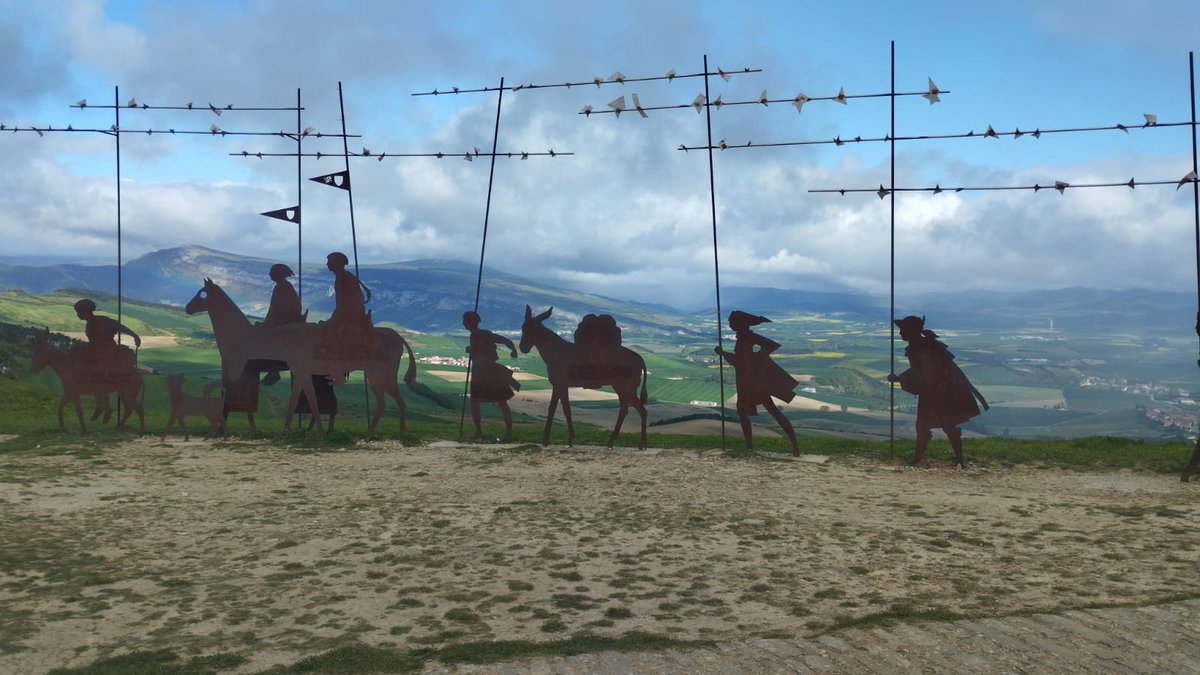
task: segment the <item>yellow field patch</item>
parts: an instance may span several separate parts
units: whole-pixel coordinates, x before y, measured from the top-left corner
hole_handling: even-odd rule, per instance
[[[422,370],[421,374],[428,374],[446,381],[460,383],[466,381],[466,371],[432,370]],[[522,372],[513,372],[513,378],[519,381],[544,380],[545,378],[534,374]]]
[[[175,336],[167,335],[141,336],[141,349],[149,349],[173,347],[178,346],[178,341]],[[87,338],[84,332],[62,333],[67,337],[86,342]],[[133,347],[133,340],[127,336],[122,336],[122,344],[126,346]]]

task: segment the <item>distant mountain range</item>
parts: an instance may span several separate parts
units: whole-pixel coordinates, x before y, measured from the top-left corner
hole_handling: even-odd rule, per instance
[[[1079,332],[1190,332],[1198,305],[1195,293],[1068,288],[1017,292],[972,291],[923,295],[900,300],[896,312],[927,314],[931,327],[949,330],[978,328],[1018,330],[1040,328]],[[703,312],[611,298],[548,285],[510,273],[485,268],[479,311],[487,328],[513,331],[519,324],[527,303],[537,312],[553,306],[556,328],[569,329],[586,313],[612,314],[629,334],[692,335],[709,319]],[[261,316],[266,312],[272,285],[267,273],[274,260],[236,255],[194,245],[155,251],[123,265],[122,292],[126,298],[177,306],[185,305],[208,276],[221,285],[248,315]],[[461,314],[474,305],[478,266],[458,261],[419,260],[362,266],[360,278],[373,292],[371,307],[376,322],[391,322],[410,330],[439,333],[461,331]],[[740,309],[777,318],[799,315],[839,316],[857,320],[885,320],[890,310],[888,297],[849,292],[819,292],[748,287],[722,287],[722,310]],[[114,294],[118,291],[115,265],[59,264],[36,266],[0,262],[0,288],[42,294],[61,289]],[[313,320],[333,310],[331,275],[322,265],[312,264],[303,266],[303,302]]]

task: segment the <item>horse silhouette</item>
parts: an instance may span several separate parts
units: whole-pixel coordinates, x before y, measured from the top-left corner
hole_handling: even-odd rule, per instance
[[[639,449],[646,448],[647,413],[645,407],[647,396],[646,382],[647,372],[643,357],[623,346],[612,346],[601,349],[584,349],[544,326],[543,322],[552,315],[553,307],[535,316],[527,304],[519,348],[522,353],[529,353],[535,346],[545,364],[552,389],[542,443],[548,445],[550,431],[558,404],[561,400],[568,431],[568,445],[573,445],[574,431],[569,396],[569,387],[597,388],[609,385],[618,396],[620,407],[616,423],[608,442],[609,449],[616,443],[621,427],[630,407],[636,409],[641,419]]]
[[[66,352],[49,345],[49,329],[35,339],[30,370],[36,375],[48,366],[62,382],[63,392],[56,411],[60,430],[65,430],[63,411],[68,402],[72,403],[78,419],[81,435],[86,433],[80,398],[83,395],[93,395],[98,403],[103,400],[106,407],[109,392],[116,392],[125,407],[124,413],[118,423],[118,428],[123,429],[129,417],[136,411],[139,419],[139,433],[144,433],[144,410],[139,398],[144,385],[141,375],[133,368],[112,372],[88,367],[77,358],[78,352]]]
[[[255,328],[225,292],[210,279],[205,279],[201,288],[185,308],[189,314],[208,312],[212,323],[222,357],[223,378],[229,380],[239,376],[252,361],[263,359],[284,362],[292,374],[292,393],[284,430],[289,429],[301,395],[310,402],[318,431],[324,431],[318,399],[313,383],[313,375],[336,377],[355,370],[362,370],[375,396],[375,411],[368,428],[367,441],[372,438],[386,406],[385,396],[391,396],[398,406],[401,438],[406,434],[405,405],[399,389],[399,365],[407,351],[409,363],[403,380],[410,385],[415,379],[415,359],[407,342],[393,329],[378,327],[371,329],[378,345],[368,353],[354,354],[344,350],[338,358],[322,357],[323,326],[310,323],[292,323],[273,328]]]

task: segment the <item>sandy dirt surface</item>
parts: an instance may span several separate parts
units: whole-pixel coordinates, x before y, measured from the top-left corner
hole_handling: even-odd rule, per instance
[[[3,455],[0,464],[0,672],[43,672],[136,650],[171,650],[183,656],[237,653],[249,659],[236,672],[256,672],[354,641],[403,651],[480,640],[555,640],[585,631],[617,637],[635,629],[671,637],[722,640],[820,635],[840,621],[882,612],[944,611],[978,617],[1102,604],[1157,601],[1194,588],[1200,557],[1200,487],[1168,475],[1068,472],[1036,468],[952,470],[943,465],[921,470],[854,458],[813,461],[734,459],[696,451],[633,452],[442,443],[416,448],[381,442],[333,452],[278,448],[263,442],[168,442],[146,438],[95,453]]]

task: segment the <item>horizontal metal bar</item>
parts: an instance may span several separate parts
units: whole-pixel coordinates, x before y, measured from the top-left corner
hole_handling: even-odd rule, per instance
[[[63,128],[57,128],[50,126],[42,128],[33,126],[27,127],[10,127],[0,124],[0,132],[36,132],[40,134],[65,132],[74,133],[88,132],[109,134],[182,135],[243,136],[278,137],[296,139],[296,132],[277,131],[273,132],[260,132],[234,131],[218,129],[212,130],[140,129],[111,128],[106,129],[94,128],[81,128],[77,129],[70,125]],[[306,138],[361,138],[361,134],[345,134],[311,133],[302,135]]]
[[[566,82],[559,84],[536,84],[530,83],[507,87],[484,87],[464,89],[452,86],[449,90],[436,90],[425,92],[413,93],[412,96],[433,96],[504,91],[518,91],[530,89],[566,88],[586,86],[597,86],[612,84],[625,84],[629,83],[696,78],[710,76],[736,75],[763,72],[759,69],[744,68],[740,70],[703,73],[691,73],[682,75],[670,74],[669,75],[613,79],[604,79],[597,77],[586,81]]]
[[[974,131],[956,134],[932,135],[896,136],[895,141],[911,141],[922,140],[1001,137],[1010,136],[1016,139],[1027,135],[1038,139],[1041,135],[1064,133],[1103,131],[1123,131],[1178,127],[1193,126],[1192,122],[1158,122],[1153,124],[1100,126],[1026,131],[1017,130],[1006,132],[987,131],[980,133]],[[816,145],[835,145],[839,146],[856,143],[888,142],[892,140],[889,136],[864,138],[858,137],[843,139],[839,137],[829,140],[816,140],[756,143],[752,141],[735,144],[688,146],[680,145],[678,149],[686,151],[716,149],[720,150],[735,149]]]
[[[693,103],[658,106],[646,106],[621,109],[622,113],[629,112],[684,109],[711,106],[717,109],[727,106],[760,105],[767,105],[773,103],[794,104],[798,99],[795,97],[786,99],[761,99],[727,102],[718,100],[699,104]],[[889,97],[894,94],[858,94],[854,95],[812,97],[803,99],[804,105],[810,102]],[[590,105],[578,113],[587,116],[598,114],[615,114],[619,111],[612,109],[589,109]],[[922,96],[927,96],[929,92],[899,92],[893,95],[897,97]],[[949,94],[950,90],[939,90],[938,94]]]
[[[1152,181],[1137,181],[1131,178],[1128,182],[1078,184],[1061,182],[1052,182],[1048,185],[1035,184],[1030,186],[968,186],[946,187],[941,186],[912,188],[896,187],[893,192],[927,192],[935,194],[974,191],[1011,191],[1030,190],[1037,192],[1044,190],[1055,190],[1062,192],[1069,189],[1084,188],[1097,188],[1126,187],[1132,189],[1140,186],[1161,185],[1174,185],[1178,187],[1188,183],[1197,182],[1193,177],[1182,180]],[[811,193],[837,193],[843,195],[850,193],[869,193],[885,196],[893,190],[881,186],[877,188],[813,189],[807,191]]]
[[[200,112],[219,112],[278,111],[304,111],[305,107],[238,107],[230,105],[223,106],[197,105],[188,104],[184,105],[165,105],[161,106],[139,103],[122,105],[104,104],[91,104],[84,102],[78,102],[68,107],[80,109],[107,109],[136,110],[184,110]]]
[[[483,157],[500,157],[526,159],[530,157],[541,156],[555,157],[562,156],[574,156],[574,152],[561,152],[552,150],[544,152],[472,152],[454,153],[440,152],[428,153],[358,152],[349,152],[348,156],[355,157],[376,159],[381,161],[385,158],[418,157],[473,159]],[[243,151],[234,153],[227,153],[232,156],[263,158],[268,157],[309,157],[322,158],[347,156],[348,153],[281,153]]]

